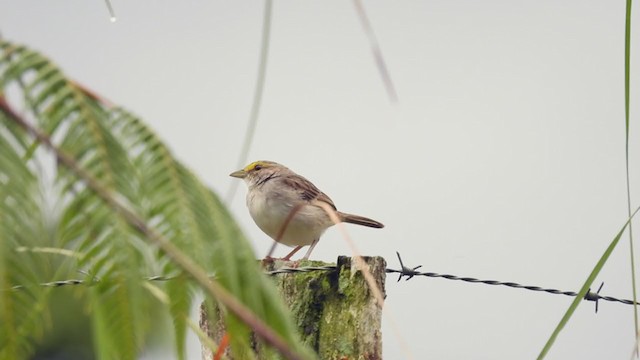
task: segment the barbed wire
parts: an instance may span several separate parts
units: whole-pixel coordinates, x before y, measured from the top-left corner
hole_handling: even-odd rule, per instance
[[[423,266],[421,265],[411,268],[405,266],[399,253],[396,252],[402,270],[386,269],[386,273],[399,273],[398,282],[405,276],[407,281],[415,276],[422,276],[436,278],[443,278],[449,280],[454,280],[472,283],[478,283],[496,286],[504,286],[514,288],[540,292],[544,292],[556,295],[563,295],[572,297],[576,297],[579,293],[572,291],[563,291],[555,289],[544,288],[537,286],[523,285],[513,282],[506,282],[494,280],[485,280],[469,277],[463,277],[447,274],[441,274],[430,272],[421,272],[415,271]],[[625,299],[620,299],[608,296],[602,296],[599,294],[604,285],[603,281],[595,293],[589,289],[582,300],[592,301],[595,302],[595,312],[598,313],[598,301],[602,300],[630,305],[634,305],[634,301]]]
[[[486,280],[469,277],[465,277],[448,274],[443,274],[432,272],[421,272],[417,271],[422,265],[411,267],[405,266],[399,253],[396,252],[398,259],[400,263],[401,269],[386,268],[385,273],[399,273],[398,282],[404,278],[407,281],[417,276],[421,276],[435,278],[443,278],[443,279],[496,286],[501,286],[532,291],[549,293],[555,295],[561,295],[575,297],[579,294],[573,291],[565,291],[549,288],[545,288],[538,286],[524,285],[514,282],[509,282],[494,280]],[[273,276],[281,274],[285,274],[306,273],[318,271],[336,271],[337,265],[328,265],[326,266],[290,267],[283,267],[275,270],[265,271],[266,275]],[[630,305],[634,304],[633,300],[621,299],[609,296],[603,296],[599,294],[604,284],[603,282],[595,293],[589,289],[583,300],[595,302],[595,312],[598,313],[598,304],[599,300],[614,302]],[[37,286],[50,287],[58,287],[78,285],[93,285],[101,280],[93,276],[91,280],[72,279],[42,283],[37,284]],[[181,277],[178,275],[159,275],[144,278],[145,281],[169,281]],[[23,285],[16,285],[9,290],[20,290],[27,287]],[[210,275],[210,277],[215,277],[215,275]]]
[[[294,273],[300,273],[318,271],[334,271],[338,268],[334,265],[326,265],[328,266],[304,267],[299,268],[293,267],[284,267],[274,270],[265,272],[266,275],[291,274]]]

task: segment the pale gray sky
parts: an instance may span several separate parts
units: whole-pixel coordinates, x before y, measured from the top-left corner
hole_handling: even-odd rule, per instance
[[[333,198],[339,209],[371,217],[387,224],[383,231],[349,226],[350,233],[364,254],[383,256],[396,268],[396,249],[409,265],[423,264],[422,270],[509,281],[577,291],[626,218],[623,91],[624,1],[450,1],[368,1],[364,2],[397,89],[400,103],[390,105],[351,1],[278,1],[273,5],[272,38],[265,95],[250,160],[275,160],[306,176]],[[0,0],[0,30],[7,39],[29,45],[51,57],[68,75],[144,118],[172,148],[175,154],[223,196],[233,179],[227,175],[235,169],[249,113],[257,67],[263,3],[259,1],[112,1],[119,21],[111,23],[103,0],[21,1]],[[423,278],[397,284],[392,276],[387,283],[387,305],[416,359],[530,359],[536,356],[569,305],[571,298],[527,291]],[[591,303],[582,304],[550,353],[548,359],[629,359],[634,344],[631,306],[602,302],[597,316]],[[596,282],[605,281],[604,295],[631,298],[628,243],[625,237]],[[244,205],[244,185],[230,207],[262,257],[272,242],[254,225]],[[350,251],[335,229],[329,230],[311,257],[330,262]],[[632,194],[639,194],[637,117],[632,109],[631,144]],[[385,359],[404,358],[386,319],[383,329]],[[198,342],[191,342],[190,358],[199,359]],[[632,66],[640,74],[640,64],[634,60]]]

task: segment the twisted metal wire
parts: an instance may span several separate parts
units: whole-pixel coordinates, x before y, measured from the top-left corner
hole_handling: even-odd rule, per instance
[[[338,268],[334,265],[329,265],[325,266],[314,266],[297,268],[289,267],[285,267],[278,269],[270,271],[265,272],[266,275],[289,274],[294,273],[300,273],[318,271],[334,271]]]
[[[441,274],[433,272],[421,272],[417,271],[422,265],[411,268],[404,265],[399,253],[396,252],[401,266],[401,270],[387,268],[385,273],[394,273],[399,274],[398,281],[402,280],[403,278],[407,281],[416,276],[439,278],[470,283],[476,283],[495,286],[504,286],[513,288],[573,297],[577,296],[578,292],[554,289],[528,285],[524,285],[514,282],[507,282],[495,280],[486,280],[469,277],[464,277],[448,274]],[[334,265],[329,265],[325,266],[293,267],[287,267],[265,272],[266,275],[272,276],[283,274],[305,273],[317,271],[334,271],[338,268]],[[599,294],[604,284],[603,282],[596,292],[588,291],[583,300],[595,302],[596,312],[598,311],[598,301],[601,300],[630,305],[634,304],[633,300],[615,298],[610,296],[603,296]],[[73,279],[41,283],[37,286],[52,287],[58,287],[76,285],[91,285],[101,281],[95,277],[89,280]],[[176,275],[161,275],[147,277],[143,280],[150,281],[169,281],[179,277]],[[11,288],[10,290],[19,290],[27,287],[23,285],[19,285]]]
[[[386,273],[399,273],[398,282],[405,276],[407,281],[415,276],[421,276],[461,281],[471,283],[478,283],[496,286],[505,286],[513,288],[523,289],[540,292],[544,292],[556,295],[562,295],[574,297],[579,294],[573,291],[563,291],[555,289],[544,288],[537,286],[523,285],[513,282],[505,282],[494,280],[485,280],[469,277],[463,277],[447,274],[441,274],[430,272],[417,272],[421,265],[411,268],[405,266],[399,253],[396,253],[401,266],[401,270],[386,269]],[[599,294],[604,284],[602,282],[598,289],[595,293],[590,290],[585,295],[583,299],[589,301],[595,302],[595,312],[598,313],[598,301],[602,300],[630,305],[634,305],[634,301],[625,299],[620,299],[608,296],[602,296]]]

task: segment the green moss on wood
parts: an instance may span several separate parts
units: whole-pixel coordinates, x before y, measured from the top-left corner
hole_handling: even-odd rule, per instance
[[[339,256],[336,271],[316,271],[305,273],[277,274],[272,277],[284,300],[291,310],[293,318],[299,330],[303,342],[316,351],[320,359],[337,360],[368,360],[381,359],[381,307],[372,295],[361,271],[354,269],[352,258]],[[365,261],[373,275],[380,289],[384,292],[385,271],[386,263],[382,257],[364,257]],[[274,270],[284,267],[295,266],[299,267],[332,265],[318,261],[301,261],[297,263],[276,260],[265,264],[266,270]]]

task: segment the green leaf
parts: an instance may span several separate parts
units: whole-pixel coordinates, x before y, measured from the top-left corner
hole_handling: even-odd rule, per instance
[[[38,338],[42,333],[39,329],[42,325],[47,291],[39,286],[27,286],[19,290],[10,290],[15,286],[37,283],[38,280],[43,279],[48,270],[41,254],[15,251],[20,246],[29,246],[35,244],[36,240],[45,236],[42,213],[39,208],[40,204],[40,195],[36,178],[22,158],[25,151],[21,141],[16,141],[12,132],[0,130],[0,359],[18,359],[27,357],[33,350],[33,340]],[[4,114],[0,113],[0,121],[6,122]]]
[[[556,327],[540,353],[538,357],[539,360],[543,359],[551,348],[557,337],[568,322],[571,317],[588,292],[592,284],[607,261],[609,257],[617,245],[621,237],[629,225],[632,219],[640,209],[639,207],[631,215],[631,216],[616,235],[601,257],[596,265],[591,272],[573,301]]]
[[[314,355],[302,345],[286,310],[270,281],[263,274],[247,241],[220,200],[200,179],[177,160],[168,148],[142,120],[123,109],[115,107],[71,81],[52,63],[42,55],[23,46],[0,40],[0,95],[12,87],[22,96],[22,104],[8,104],[10,109],[26,108],[25,118],[35,119],[36,130],[53,140],[44,153],[36,141],[16,125],[11,111],[2,112],[0,134],[5,137],[0,149],[9,148],[0,159],[0,181],[5,198],[0,219],[0,286],[29,285],[29,290],[16,295],[0,294],[1,335],[7,334],[6,356],[29,354],[34,345],[35,323],[39,313],[21,314],[35,304],[46,310],[46,292],[34,285],[45,280],[50,272],[41,272],[43,262],[55,267],[53,274],[67,274],[82,270],[94,281],[82,299],[91,321],[96,357],[104,359],[135,359],[144,347],[155,319],[148,310],[149,304],[157,304],[153,292],[145,290],[141,282],[146,276],[185,274],[185,269],[142,234],[140,224],[151,229],[188,256],[201,272],[219,274],[220,284],[289,343],[290,347],[309,358]],[[177,357],[183,358],[188,311],[192,305],[195,282],[175,280],[165,286],[169,305],[166,309],[173,319]],[[226,319],[235,354],[250,354],[249,328],[235,317],[227,314]],[[32,258],[19,260],[12,252],[12,246],[42,247],[44,239],[46,245],[78,254],[76,258],[44,252],[23,252],[19,256]],[[55,162],[55,182],[48,184],[39,164]],[[42,205],[42,187],[46,187],[48,206]],[[50,263],[41,261],[56,256],[64,259]],[[33,214],[42,214],[45,209],[54,211],[34,219]],[[46,237],[41,235],[44,228],[48,229]],[[124,209],[132,215],[123,216]],[[58,155],[52,156],[51,146]]]

